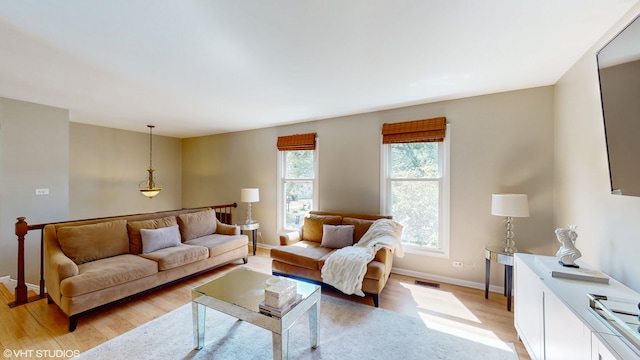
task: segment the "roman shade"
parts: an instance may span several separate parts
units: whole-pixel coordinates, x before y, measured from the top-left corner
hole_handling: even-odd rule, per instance
[[[429,142],[440,142],[444,141],[446,130],[446,117],[435,118],[395,123],[385,123],[382,128],[383,144],[402,143]]]
[[[308,150],[315,150],[316,146],[316,133],[309,133],[305,134],[297,134],[285,136],[279,136],[277,142],[277,146],[278,150],[283,151]]]

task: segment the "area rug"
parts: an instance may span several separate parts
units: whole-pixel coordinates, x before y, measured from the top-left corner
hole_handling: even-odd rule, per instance
[[[294,325],[289,332],[289,359],[407,359],[518,359],[513,345],[498,341],[486,342],[474,341],[432,329],[420,319],[398,314],[387,310],[359,304],[323,294],[321,302],[321,322],[319,346],[315,349],[310,348],[308,317],[305,313]],[[79,359],[272,359],[272,339],[269,331],[212,310],[207,310],[204,348],[198,351],[194,350],[191,305],[187,304],[165,315],[102,344],[80,355]]]

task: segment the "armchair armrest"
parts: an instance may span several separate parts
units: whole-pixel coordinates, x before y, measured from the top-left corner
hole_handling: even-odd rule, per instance
[[[290,230],[292,231],[288,231],[280,233],[280,244],[283,245],[291,245],[296,243],[303,239],[301,237],[301,232],[297,230]]]
[[[378,261],[384,264],[385,266],[385,272],[388,276],[390,274],[392,267],[393,258],[394,256],[390,249],[385,248],[381,248],[375,255],[374,260]]]
[[[386,248],[381,248],[380,251],[379,249],[375,255],[374,261],[375,260],[383,263],[392,262],[393,258],[393,255],[390,249]]]

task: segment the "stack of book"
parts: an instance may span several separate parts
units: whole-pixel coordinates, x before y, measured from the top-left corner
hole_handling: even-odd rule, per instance
[[[267,305],[263,300],[259,305],[259,309],[261,313],[268,315],[277,317],[281,317],[285,315],[289,311],[302,300],[301,295],[297,295],[295,298],[290,301],[279,308],[277,308]]]

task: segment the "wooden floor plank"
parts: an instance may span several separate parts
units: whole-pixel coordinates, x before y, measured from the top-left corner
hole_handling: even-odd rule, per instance
[[[240,261],[147,294],[80,318],[78,328],[72,333],[67,332],[68,318],[53,304],[48,304],[46,298],[13,308],[7,306],[13,299],[13,294],[0,284],[0,346],[3,350],[67,350],[83,352],[190,302],[192,288],[218,277],[232,269],[242,265]],[[506,298],[501,294],[491,293],[489,299],[484,299],[484,291],[442,283],[436,288],[415,284],[415,280],[425,280],[393,273],[380,297],[380,307],[406,315],[484,336],[514,343],[520,359],[530,359],[522,343],[518,340],[513,324],[513,313],[506,310]],[[258,249],[256,256],[250,256],[247,266],[258,271],[270,273],[271,263],[268,250]],[[325,293],[372,306],[371,297],[347,296],[333,289],[322,289]]]

